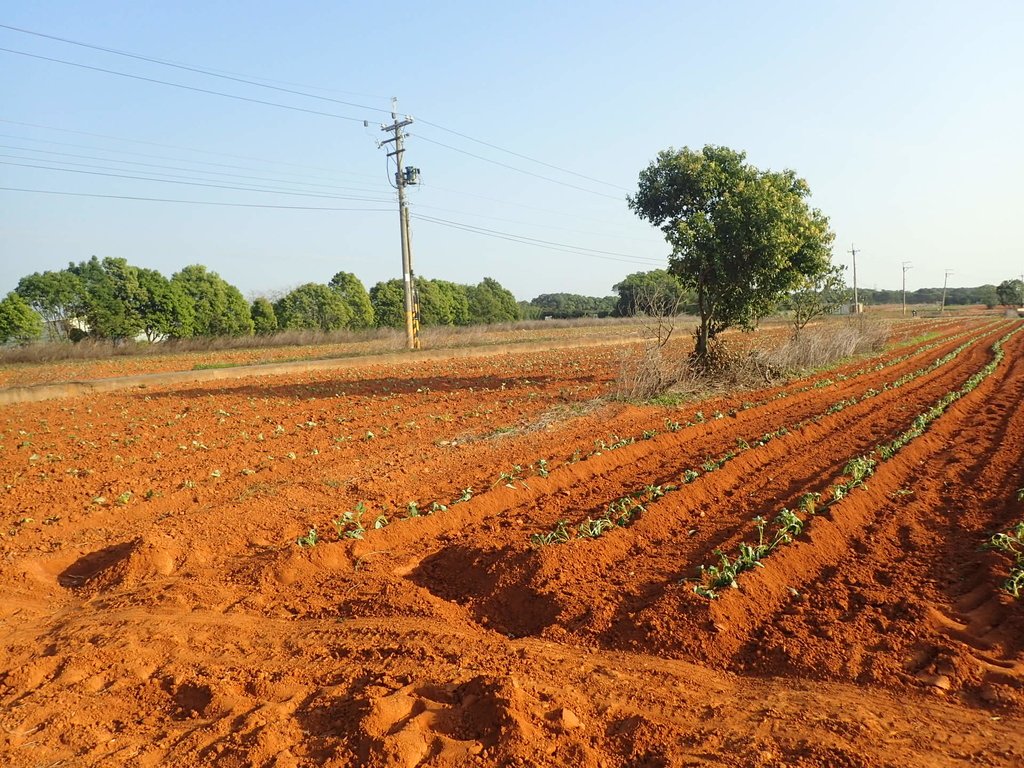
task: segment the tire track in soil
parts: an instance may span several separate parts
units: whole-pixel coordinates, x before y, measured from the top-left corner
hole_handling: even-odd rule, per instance
[[[966,690],[969,700],[992,705],[1024,702],[1024,614],[1021,603],[1000,590],[1006,562],[1001,556],[978,549],[993,531],[1003,530],[1020,520],[1022,507],[1015,494],[1024,480],[1024,370],[1023,342],[1016,342],[1017,355],[992,378],[996,380],[959,402],[935,437],[931,453],[920,458],[912,474],[903,474],[901,487],[914,495],[889,497],[874,522],[853,538],[845,555],[820,578],[808,582],[799,600],[790,600],[765,619],[735,661],[763,673],[882,683],[899,680],[946,691]],[[865,647],[862,638],[882,632],[885,636],[872,647]]]
[[[481,546],[474,530],[424,559],[412,575],[413,581],[447,599],[467,605],[482,620],[513,635],[534,634],[551,624],[551,637],[562,640],[577,630],[591,641],[631,646],[648,640],[638,635],[630,617],[653,600],[670,584],[707,557],[705,553],[746,533],[752,516],[769,507],[773,510],[817,478],[831,478],[851,455],[851,445],[867,451],[883,437],[898,432],[922,409],[983,365],[990,353],[980,340],[955,361],[902,387],[824,418],[822,422],[748,452],[676,493],[655,503],[628,528],[616,530],[600,539],[530,551],[521,540],[508,542],[509,535],[497,534],[505,546]],[[621,469],[621,484],[614,495],[601,486],[606,500],[640,484],[669,480],[689,463],[673,458],[670,471],[638,481],[635,473],[640,462],[634,461]],[[743,503],[725,512],[717,501],[724,496]],[[836,429],[846,429],[849,441],[838,445],[832,436]],[[737,493],[757,481],[757,494],[743,499]],[[532,598],[526,610],[516,594],[525,590]],[[990,331],[983,340],[996,339],[1001,332]],[[772,466],[772,476],[763,475],[765,466]],[[664,454],[650,452],[655,463]],[[511,526],[511,537],[524,536]],[[556,520],[562,510],[546,514]],[[803,449],[810,438],[813,451]],[[717,432],[718,446],[724,438]]]

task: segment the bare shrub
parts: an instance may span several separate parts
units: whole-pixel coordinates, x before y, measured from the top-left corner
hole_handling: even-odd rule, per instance
[[[890,326],[884,323],[825,323],[814,327],[772,348],[751,350],[751,356],[766,369],[782,375],[818,368],[855,355],[878,351],[884,347],[890,335]]]
[[[628,348],[621,353],[619,361],[619,372],[615,382],[614,398],[620,400],[647,400],[694,378],[695,373],[685,352],[677,345],[662,344]]]
[[[837,323],[826,323],[781,341],[776,337],[761,339],[747,337],[741,341],[716,338],[709,346],[707,355],[702,358],[689,354],[679,345],[659,345],[651,342],[642,348],[635,348],[623,354],[613,396],[625,400],[646,400],[667,393],[685,397],[703,397],[762,386],[814,369],[818,369],[857,355],[882,350],[889,339],[890,329],[886,323]]]

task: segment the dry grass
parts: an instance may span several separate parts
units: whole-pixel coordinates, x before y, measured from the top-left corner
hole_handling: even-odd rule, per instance
[[[692,357],[692,345],[679,343],[660,345],[652,341],[641,348],[634,348],[623,352],[613,394],[614,399],[638,401],[648,400],[669,393],[681,398],[703,397],[765,385],[832,365],[855,356],[879,351],[886,345],[891,333],[890,325],[884,322],[836,320],[825,322],[804,330],[798,337],[771,335],[728,340],[720,338],[713,342],[707,358],[701,362]]]
[[[363,330],[344,330],[329,332],[309,330],[288,330],[265,336],[254,336],[175,339],[151,343],[143,341],[114,342],[89,339],[76,343],[60,342],[43,342],[0,348],[0,364],[41,363],[75,360],[100,360],[116,358],[156,356],[241,350],[340,345],[358,345],[380,353],[405,349],[405,329],[376,328]],[[600,333],[623,334],[639,324],[635,318],[581,318],[561,320],[533,320],[473,326],[427,326],[420,331],[423,346],[438,348],[508,342],[491,338],[496,334],[506,334],[519,331],[533,335],[563,329],[591,328]]]

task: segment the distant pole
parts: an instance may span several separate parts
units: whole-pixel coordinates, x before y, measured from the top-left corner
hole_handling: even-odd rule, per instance
[[[948,276],[953,273],[953,270],[945,270],[944,283],[943,288],[942,299],[940,307],[940,313],[944,312],[948,280]]]
[[[857,280],[856,253],[858,252],[854,245],[848,253],[851,253],[853,260],[853,277],[854,299],[854,304],[853,313],[855,314],[859,313],[859,298]]]
[[[905,318],[906,314],[906,273],[912,266],[909,261],[902,261],[902,272],[903,276],[902,287],[903,300],[902,305],[902,313]]]
[[[380,126],[382,131],[394,133],[393,138],[380,142],[380,147],[394,142],[394,151],[388,152],[387,157],[395,157],[397,170],[394,185],[398,192],[404,297],[405,322],[408,350],[420,349],[418,314],[415,300],[409,225],[409,212],[405,192],[406,185],[418,183],[416,169],[403,169],[404,153],[404,128],[413,123],[413,119],[407,115],[401,122],[397,116],[397,100],[393,99],[392,124]]]

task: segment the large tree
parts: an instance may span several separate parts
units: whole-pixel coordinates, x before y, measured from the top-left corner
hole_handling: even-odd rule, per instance
[[[43,322],[41,317],[17,292],[10,292],[0,303],[0,343],[4,344],[13,342],[20,343],[25,343],[41,337],[43,332]]]
[[[833,238],[826,216],[808,205],[809,186],[792,171],[762,171],[747,163],[745,153],[710,145],[699,151],[666,149],[640,174],[638,192],[627,200],[632,211],[661,229],[671,247],[670,271],[695,292],[700,324],[695,332],[697,357],[707,357],[709,341],[731,325],[750,329],[804,279],[821,274],[830,267],[830,248]]]

